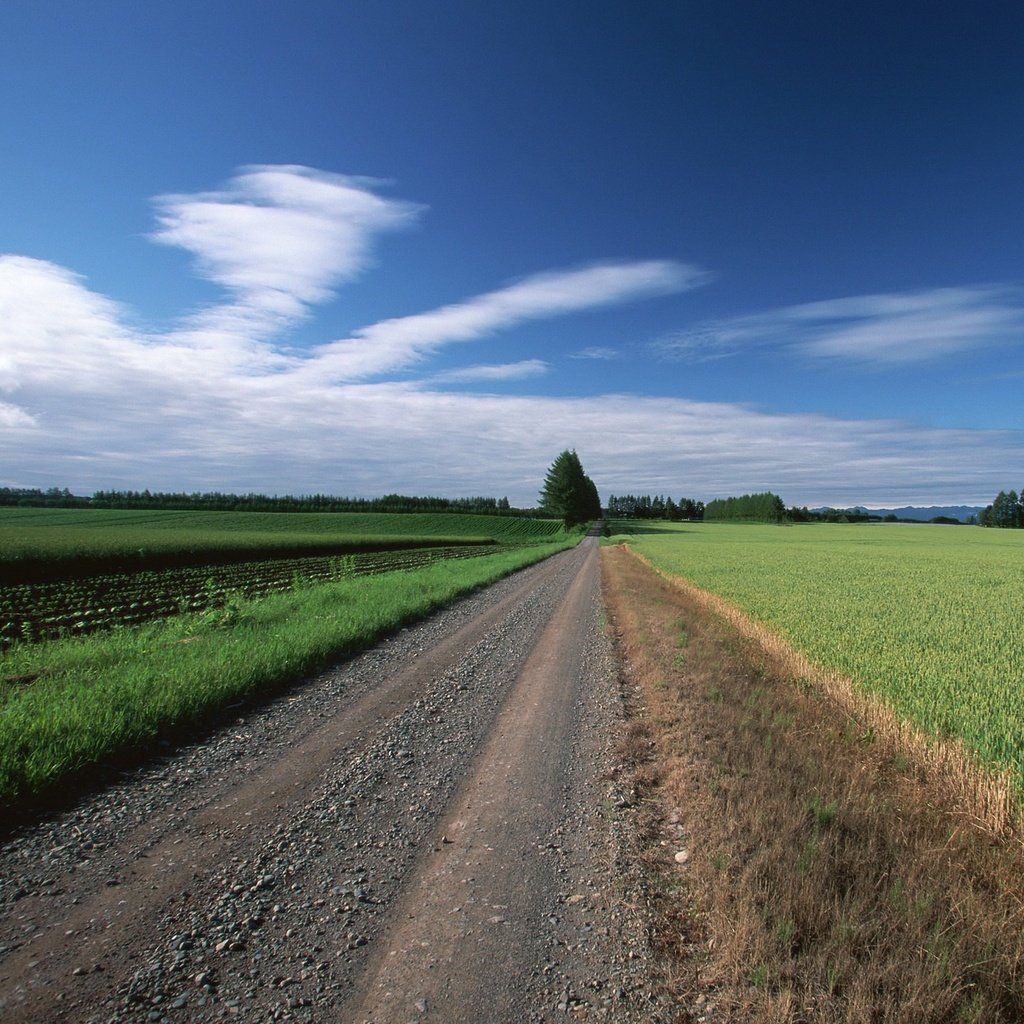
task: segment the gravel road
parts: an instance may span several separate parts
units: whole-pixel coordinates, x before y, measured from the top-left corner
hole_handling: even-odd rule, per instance
[[[630,812],[623,809],[615,750],[623,722],[618,673],[602,624],[597,540],[589,537],[578,547],[525,570],[312,679],[269,705],[238,708],[238,719],[201,743],[172,751],[57,817],[19,831],[0,848],[0,1016],[6,1023],[53,1021],[100,1022],[213,1021],[399,1022],[658,1021],[650,980],[640,881],[623,858]]]

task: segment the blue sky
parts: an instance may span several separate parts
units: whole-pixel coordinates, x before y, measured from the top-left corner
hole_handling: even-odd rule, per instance
[[[998,490],[1024,487],[1024,429],[1018,401],[1024,376],[1024,9],[1018,3],[876,2],[583,2],[156,0],[7,0],[0,20],[0,485],[283,493],[494,495],[532,506],[553,457],[574,447],[600,490],[710,498],[771,488],[789,504],[987,504]]]

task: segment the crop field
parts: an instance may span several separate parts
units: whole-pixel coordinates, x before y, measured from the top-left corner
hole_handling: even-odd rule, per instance
[[[0,592],[0,650],[19,642],[40,642],[65,636],[84,635],[117,626],[130,626],[186,612],[199,612],[219,608],[238,598],[250,599],[344,578],[422,567],[438,560],[477,557],[503,549],[494,546],[477,544],[454,546],[423,546],[397,550],[363,551],[344,555],[279,558],[81,577],[69,580],[9,585]]]
[[[552,541],[561,531],[559,522],[458,514],[294,513],[248,513],[38,509],[0,508],[0,650],[20,642],[37,642],[151,621],[184,612],[201,612],[240,598],[252,598],[349,576],[416,568],[441,559],[472,557],[507,546]]]
[[[188,729],[230,703],[271,694],[341,656],[363,649],[391,631],[455,600],[459,596],[575,544],[582,533],[567,534],[558,522],[453,514],[133,513],[15,509],[0,514],[0,568],[35,567],[29,581],[0,586],[0,618],[7,623],[8,643],[0,643],[0,807],[27,800],[106,758],[144,750],[158,738]],[[143,569],[131,558],[136,543],[160,553],[167,568]],[[224,562],[225,552],[247,554],[247,561]],[[337,553],[312,555],[322,543]],[[286,551],[295,557],[259,557]]]
[[[823,667],[846,675],[932,737],[960,739],[988,765],[1013,770],[1024,793],[1024,534],[1018,531],[942,526],[820,524],[789,527],[721,524],[646,525],[630,535],[630,523],[615,523],[616,536],[661,569],[728,600]]]
[[[294,557],[464,544],[510,544],[549,543],[565,535],[559,521],[469,514],[305,513],[215,512],[0,508],[0,583],[36,582],[111,571],[126,571],[271,557]]]

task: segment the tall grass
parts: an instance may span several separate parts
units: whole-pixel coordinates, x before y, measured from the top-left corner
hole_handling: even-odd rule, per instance
[[[71,774],[111,756],[150,744],[167,731],[200,721],[217,709],[241,698],[268,693],[311,672],[342,655],[362,649],[389,632],[454,600],[460,595],[573,544],[576,538],[549,545],[535,546],[465,561],[438,563],[422,569],[340,581],[253,601],[235,601],[226,608],[135,629],[122,629],[100,636],[15,648],[0,658],[0,804],[10,805],[51,788]]]

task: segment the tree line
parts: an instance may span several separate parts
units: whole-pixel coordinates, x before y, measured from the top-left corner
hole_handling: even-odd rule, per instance
[[[481,514],[526,516],[539,514],[538,510],[513,508],[507,498],[479,497],[455,498],[421,497],[392,494],[377,498],[348,498],[317,494],[306,496],[270,496],[252,493],[243,495],[220,492],[168,492],[101,490],[89,497],[75,496],[66,488],[35,489],[2,487],[0,491],[0,506],[100,508],[113,509],[289,512],[457,512]]]
[[[978,515],[978,521],[980,525],[988,527],[1005,528],[1024,528],[1024,491],[1019,495],[1014,489],[1007,492],[1001,490],[992,503],[981,511]]]
[[[91,502],[90,498],[73,495],[67,488],[61,488],[53,487],[46,490],[31,488],[21,488],[1,487],[0,492],[0,506],[51,507],[88,507]]]
[[[622,496],[610,495],[607,505],[607,514],[609,518],[639,519],[643,520],[696,521],[703,519],[705,511],[704,503],[690,498],[680,498],[678,502],[667,496],[635,495],[630,494]]]
[[[737,521],[779,523],[783,522],[786,516],[785,505],[779,496],[771,492],[764,492],[713,500],[707,503],[704,517],[706,521]]]

